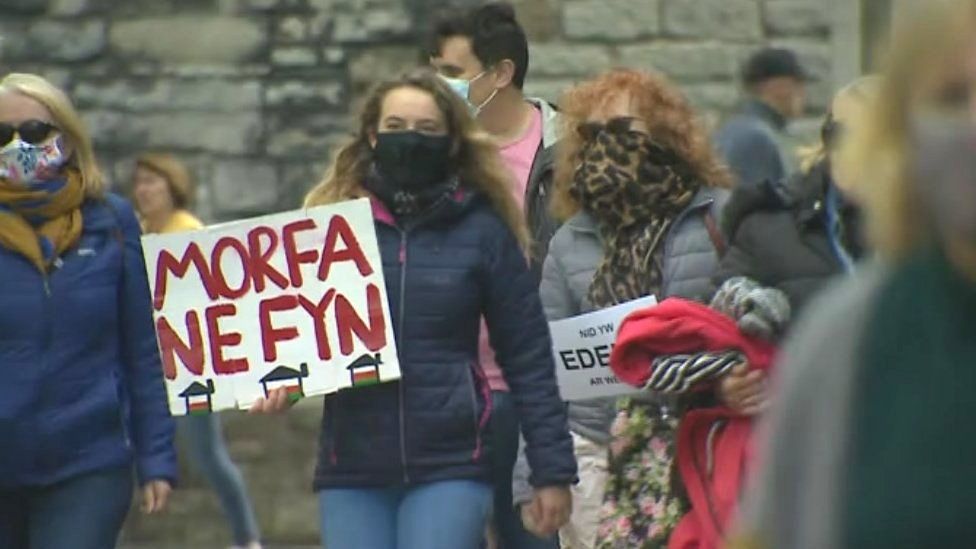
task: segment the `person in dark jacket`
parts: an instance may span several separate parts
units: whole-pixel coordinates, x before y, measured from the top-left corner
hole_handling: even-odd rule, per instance
[[[113,547],[129,508],[134,486],[133,467],[142,490],[144,511],[151,513],[163,510],[177,471],[173,433],[152,318],[149,288],[143,260],[139,224],[129,203],[105,191],[89,137],[68,97],[40,76],[14,73],[0,81],[0,272],[4,273],[0,294],[0,433],[0,547],[15,549],[103,549]]]
[[[803,171],[790,180],[778,182],[766,181],[754,186],[741,186],[736,189],[725,210],[722,225],[730,247],[716,276],[716,286],[726,286],[719,291],[718,300],[740,301],[745,293],[758,287],[774,288],[784,292],[793,314],[771,311],[769,331],[774,337],[785,329],[790,317],[800,312],[831,277],[851,272],[866,252],[860,209],[856,201],[855,183],[838,171],[831,158],[841,137],[873,97],[877,86],[876,77],[864,77],[853,82],[838,92],[823,123],[820,142],[808,151]]]
[[[707,303],[711,296],[711,279],[717,266],[722,246],[718,234],[718,216],[732,180],[713,151],[688,102],[671,82],[659,75],[629,70],[616,70],[572,88],[561,101],[566,122],[553,199],[555,212],[568,221],[556,232],[545,263],[541,292],[548,319],[558,320],[652,295],[662,299],[677,295]],[[671,466],[674,428],[680,415],[677,392],[652,387],[621,406],[625,417],[644,419],[632,423],[620,422],[627,432],[610,433],[615,411],[615,398],[569,403],[569,416],[582,482],[574,488],[577,503],[571,522],[561,533],[563,546],[572,549],[600,547],[663,547],[684,507],[667,480]],[[699,381],[717,380],[739,361],[732,355],[685,357],[701,365]],[[655,502],[655,516],[640,501],[648,498]],[[639,478],[630,478],[626,470],[641,470]]]
[[[321,502],[322,533],[324,546],[372,549],[474,549],[480,545],[492,507],[490,418],[492,414],[490,392],[477,361],[480,320],[486,318],[492,344],[524,425],[539,523],[552,534],[568,519],[571,504],[568,486],[576,479],[576,469],[564,406],[559,399],[548,329],[526,255],[529,238],[523,216],[511,196],[508,177],[493,143],[479,134],[464,102],[433,72],[421,70],[382,85],[368,98],[355,139],[340,149],[326,179],[308,195],[306,205],[322,205],[361,196],[371,197],[402,372],[401,381],[332,395],[325,399],[320,455],[314,483]],[[281,393],[256,406],[261,412],[286,406]]]
[[[529,63],[528,41],[524,30],[517,20],[513,7],[508,2],[491,2],[474,8],[445,11],[434,25],[426,52],[430,62],[472,108],[480,125],[493,137],[511,174],[513,196],[525,213],[532,238],[531,268],[538,278],[541,274],[541,266],[556,226],[546,204],[551,189],[558,116],[556,110],[545,100],[526,98],[522,91]],[[492,390],[494,413],[492,429],[495,438],[494,473],[495,490],[494,529],[500,549],[550,549],[558,547],[558,539],[542,540],[526,532],[512,504],[512,474],[519,446],[519,418],[489,342],[487,330],[483,328],[479,344],[479,360]]]
[[[784,49],[768,48],[755,53],[745,64],[742,71],[742,82],[748,97],[739,111],[722,126],[715,136],[716,145],[730,167],[739,185],[752,185],[767,181],[778,182],[796,171],[793,157],[784,144],[785,133],[790,120],[802,116],[805,108],[805,82],[808,76],[792,51]]]

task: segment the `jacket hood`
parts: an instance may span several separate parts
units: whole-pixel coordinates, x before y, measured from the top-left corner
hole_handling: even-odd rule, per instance
[[[542,114],[542,119],[543,149],[550,149],[556,145],[560,137],[560,124],[562,116],[554,105],[543,99],[539,98],[526,98],[526,100],[540,110]]]

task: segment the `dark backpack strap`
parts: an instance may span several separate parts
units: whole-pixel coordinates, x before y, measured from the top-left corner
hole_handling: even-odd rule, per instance
[[[727,245],[722,235],[714,216],[710,210],[704,214],[704,224],[715,249],[719,257],[724,257],[727,250]]]

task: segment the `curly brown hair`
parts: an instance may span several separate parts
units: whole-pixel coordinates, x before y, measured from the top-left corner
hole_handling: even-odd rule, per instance
[[[650,72],[625,69],[615,69],[596,78],[573,87],[564,94],[560,103],[562,115],[562,137],[557,154],[552,209],[557,218],[565,220],[577,213],[582,207],[570,191],[578,161],[578,156],[583,143],[578,128],[579,124],[588,120],[593,113],[625,93],[637,107],[637,117],[645,121],[650,134],[662,145],[671,149],[686,161],[698,178],[706,185],[716,187],[732,187],[732,179],[727,167],[720,161],[703,126],[687,100],[677,87],[662,75]]]

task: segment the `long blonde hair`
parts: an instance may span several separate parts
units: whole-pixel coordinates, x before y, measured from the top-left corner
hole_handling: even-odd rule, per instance
[[[861,188],[860,194],[868,209],[871,236],[876,249],[888,259],[900,260],[935,236],[933,219],[921,204],[912,176],[914,165],[912,153],[909,117],[922,85],[929,83],[945,69],[951,56],[960,53],[976,33],[976,0],[925,0],[908,16],[896,18],[900,23],[894,32],[877,98],[864,113],[862,121],[853,125],[851,135],[839,152],[838,160],[844,164],[844,170],[857,180]]]
[[[833,96],[822,126],[822,130],[816,142],[808,146],[798,148],[797,153],[800,160],[801,172],[808,173],[828,158],[828,145],[825,141],[824,127],[830,122],[835,120],[834,105],[844,101],[851,101],[866,107],[876,98],[880,84],[880,78],[877,74],[859,77],[842,88]],[[849,131],[851,121],[844,121]]]
[[[392,91],[406,87],[414,88],[426,92],[432,96],[446,120],[448,131],[453,140],[453,162],[462,185],[478,191],[488,198],[494,209],[515,235],[524,250],[530,250],[530,239],[523,213],[514,199],[512,177],[500,158],[497,147],[487,134],[479,130],[466,105],[454,91],[428,68],[413,69],[399,78],[379,84],[369,95],[361,111],[354,136],[338,149],[322,181],[309,192],[305,200],[305,206],[323,205],[365,196],[362,184],[369,172],[373,161],[373,151],[369,139],[378,131],[384,98]]]
[[[632,102],[637,105],[638,117],[646,121],[651,135],[663,145],[670,148],[691,167],[697,177],[707,186],[731,187],[732,181],[729,171],[719,160],[697,115],[680,90],[664,76],[656,73],[627,69],[616,69],[572,88],[565,93],[560,103],[563,119],[563,131],[557,154],[552,210],[558,219],[566,220],[579,211],[581,206],[570,191],[583,141],[578,130],[579,124],[586,121],[593,112],[623,94],[629,94]]]
[[[15,93],[31,98],[44,106],[51,114],[54,124],[67,139],[74,151],[68,164],[78,169],[81,173],[83,186],[88,197],[99,198],[105,194],[105,182],[97,163],[91,138],[84,124],[72,103],[65,93],[45,79],[37,75],[22,73],[12,73],[0,80],[0,94]]]

